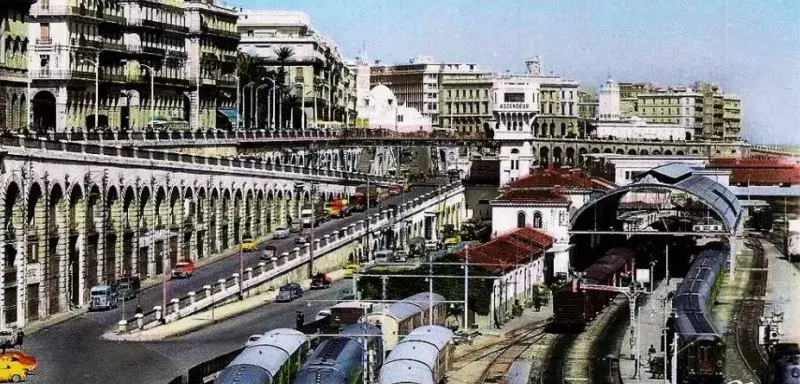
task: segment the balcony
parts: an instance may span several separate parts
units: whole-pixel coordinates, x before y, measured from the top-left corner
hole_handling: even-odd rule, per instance
[[[105,73],[100,76],[100,79],[104,81],[118,83],[122,83],[126,82],[126,76],[123,74],[105,74]]]
[[[30,10],[30,15],[35,18],[40,17],[65,16],[75,16],[89,18],[98,20],[102,18],[102,14],[99,14],[96,10],[88,9],[82,6],[81,7],[67,6],[33,6]]]
[[[70,40],[70,45],[85,48],[98,49],[102,46],[101,42],[84,38],[74,38]]]
[[[173,49],[174,48],[167,48],[166,52],[166,56],[176,58],[185,59],[187,58],[187,54],[185,51]]]
[[[36,40],[35,40],[37,45],[52,45],[53,43],[52,38],[48,37],[44,38],[36,38]]]
[[[94,80],[95,76],[95,72],[87,72],[71,70],[41,70],[37,71],[30,71],[29,74],[32,79],[47,80],[69,80],[73,79]]]
[[[124,44],[120,42],[102,42],[101,45],[102,49],[106,51],[124,52],[128,52]]]
[[[143,45],[142,50],[143,53],[156,55],[165,56],[166,54],[166,49],[160,47],[144,46]]]
[[[103,21],[107,23],[115,24],[120,25],[125,25],[126,21],[126,20],[123,16],[119,15],[105,13],[100,15]]]
[[[202,32],[208,34],[229,38],[238,40],[240,36],[237,31],[231,31],[205,25],[202,28]]]

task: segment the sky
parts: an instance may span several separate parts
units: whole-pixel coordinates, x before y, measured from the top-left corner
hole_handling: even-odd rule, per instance
[[[227,4],[248,9],[293,9],[308,12],[315,29],[333,39],[346,57],[357,57],[365,41],[370,60],[380,60],[385,64],[401,64],[421,55],[440,61],[478,63],[482,68],[497,72],[524,72],[524,61],[536,54],[541,57],[544,70],[578,80],[585,87],[598,87],[609,75],[617,81],[650,81],[662,85],[688,85],[698,80],[716,82],[725,92],[740,96],[743,101],[743,123],[746,139],[755,143],[800,145],[800,0],[706,0],[701,2],[685,0],[659,1],[575,0],[544,1],[532,0],[393,0],[228,0]]]

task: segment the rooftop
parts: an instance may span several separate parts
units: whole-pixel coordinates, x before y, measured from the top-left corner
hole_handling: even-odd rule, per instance
[[[502,202],[526,202],[549,203],[566,203],[570,201],[567,197],[551,188],[552,189],[516,189],[505,192],[494,201]]]
[[[800,184],[800,165],[787,158],[778,156],[769,156],[765,157],[735,158],[719,158],[711,159],[710,163],[707,167],[717,169],[731,169],[730,184],[758,185],[776,185],[785,184],[796,185]]]
[[[559,187],[563,189],[599,189],[606,190],[611,188],[611,184],[605,181],[591,176],[578,169],[556,169],[536,168],[526,177],[507,184],[504,189],[548,188]]]
[[[526,226],[495,238],[489,242],[469,249],[469,258],[471,263],[494,264],[501,264],[496,266],[488,265],[480,266],[487,271],[494,273],[502,273],[514,269],[515,265],[527,263],[542,256],[543,250],[553,246],[554,238],[541,231]],[[460,257],[465,257],[465,249],[459,252]]]

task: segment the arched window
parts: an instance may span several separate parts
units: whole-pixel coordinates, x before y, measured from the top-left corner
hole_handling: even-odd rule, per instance
[[[524,228],[526,225],[526,216],[525,212],[521,211],[519,211],[517,215],[517,228]]]
[[[542,214],[538,211],[534,213],[533,218],[533,227],[536,228],[542,228]]]

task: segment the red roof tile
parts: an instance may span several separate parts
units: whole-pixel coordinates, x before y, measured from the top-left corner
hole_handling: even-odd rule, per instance
[[[735,168],[731,170],[730,182],[736,184],[763,185],[776,185],[784,183],[788,183],[793,185],[800,184],[800,167],[786,168]]]
[[[492,264],[480,266],[488,272],[500,273],[514,269],[516,264],[522,264],[527,263],[542,256],[542,250],[552,246],[554,239],[545,233],[536,229],[527,227],[517,229],[494,239],[489,242],[469,249],[470,263],[485,264]],[[462,258],[466,257],[463,250],[458,253]]]
[[[497,198],[498,201],[509,202],[509,201],[520,202],[531,202],[554,203],[562,203],[570,201],[569,199],[562,194],[550,189],[516,189],[507,191]]]
[[[788,168],[792,168],[798,165],[793,163],[788,158],[780,156],[757,156],[759,157],[735,158],[711,158],[709,164],[708,168]]]
[[[510,183],[506,185],[505,189],[530,188],[551,188],[555,186],[560,186],[567,189],[610,189],[610,183],[594,178],[578,169],[553,169],[537,168],[532,170],[530,175]]]

